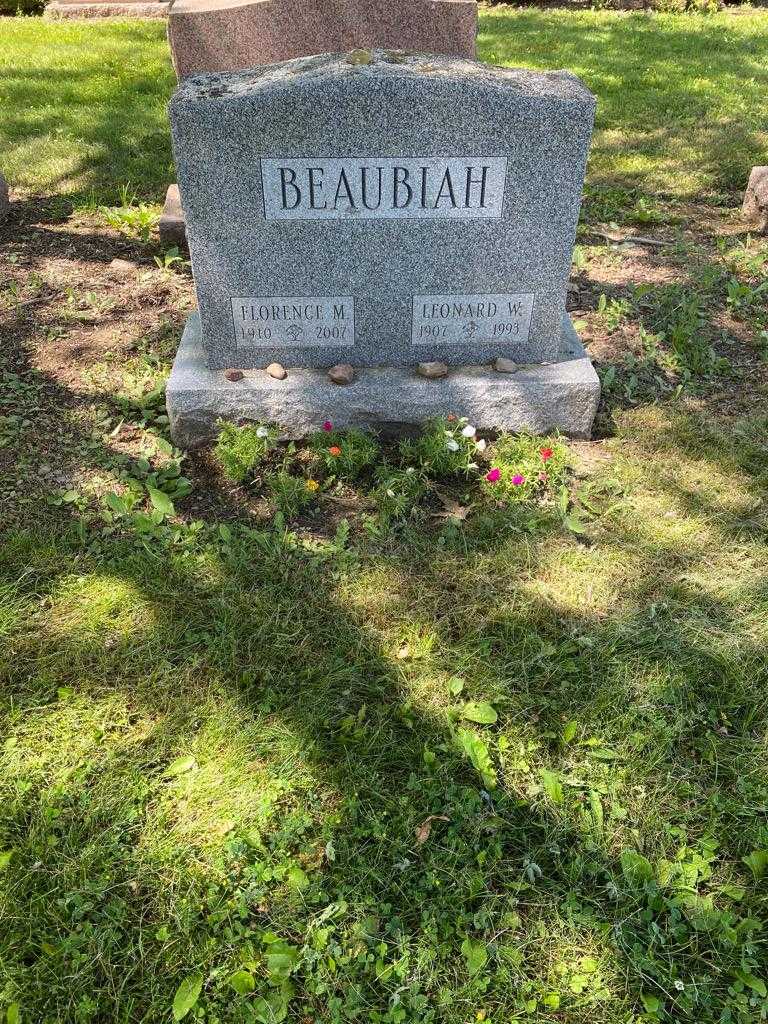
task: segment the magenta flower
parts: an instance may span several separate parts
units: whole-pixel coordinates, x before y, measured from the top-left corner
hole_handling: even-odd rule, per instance
[[[516,486],[522,485],[525,481],[525,476],[518,474],[512,477],[512,484]]]
[[[333,430],[333,426],[331,422],[331,421],[326,420],[322,425],[322,429],[327,432],[331,432]]]
[[[500,478],[500,468],[493,467],[485,476],[485,480],[491,483],[497,482]]]

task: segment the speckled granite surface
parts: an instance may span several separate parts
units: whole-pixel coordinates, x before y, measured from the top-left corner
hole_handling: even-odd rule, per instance
[[[455,365],[483,363],[502,355],[523,363],[556,359],[595,101],[583,84],[569,72],[536,73],[429,54],[403,56],[377,50],[370,64],[358,64],[351,55],[323,55],[228,75],[204,75],[185,79],[170,103],[170,120],[207,357],[211,368],[264,366],[275,359],[289,366],[327,367],[342,361],[358,366],[412,366],[431,359]],[[329,330],[332,313],[308,324],[282,309],[285,296],[306,299],[300,310],[343,296],[353,300],[354,344]],[[446,296],[456,301],[448,309],[445,333],[419,333],[424,301]],[[505,300],[492,316],[486,297]],[[436,327],[444,321],[439,304],[435,309]]]
[[[396,434],[404,425],[424,423],[425,419],[450,412],[467,418],[480,429],[546,433],[557,429],[572,437],[589,437],[600,394],[600,382],[567,316],[563,321],[559,362],[521,367],[515,374],[499,373],[488,366],[454,367],[445,379],[425,380],[412,369],[387,367],[358,370],[354,383],[343,386],[332,384],[323,370],[290,367],[285,380],[275,380],[263,370],[247,370],[240,381],[228,381],[223,370],[208,370],[202,348],[199,316],[195,313],[189,317],[166,391],[173,441],[183,448],[200,448],[215,439],[217,419],[263,421],[278,423],[285,438],[299,438],[319,428],[327,418],[338,426],[362,426]]]
[[[375,46],[474,57],[477,31],[477,5],[475,0],[175,0],[169,21],[168,34],[175,68],[180,78],[203,72],[240,70],[314,54]]]

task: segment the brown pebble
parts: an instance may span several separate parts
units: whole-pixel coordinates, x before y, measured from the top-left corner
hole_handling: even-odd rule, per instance
[[[417,368],[417,373],[421,376],[428,379],[438,379],[448,376],[448,365],[439,361],[429,361],[418,364]]]
[[[514,360],[504,357],[498,357],[493,364],[495,371],[502,373],[515,373],[518,369],[518,365]]]
[[[274,362],[266,366],[266,373],[275,379],[282,380],[287,377],[287,371],[280,363]]]
[[[225,376],[227,380],[234,382],[242,380],[244,378],[244,374],[242,370],[236,369],[230,369],[225,372]]]
[[[336,384],[345,385],[350,383],[354,380],[355,374],[354,368],[349,364],[338,364],[328,369],[328,376],[331,381]]]

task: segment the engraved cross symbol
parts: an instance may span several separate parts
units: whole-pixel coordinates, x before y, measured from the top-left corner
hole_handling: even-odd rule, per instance
[[[286,331],[291,341],[295,342],[300,337],[304,334],[304,328],[296,324],[292,324],[287,327]]]

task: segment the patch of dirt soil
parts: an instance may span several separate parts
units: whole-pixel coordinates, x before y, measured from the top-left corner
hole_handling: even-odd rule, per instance
[[[126,455],[134,459],[152,452],[153,418],[141,410],[141,396],[160,386],[176,349],[185,318],[194,305],[194,290],[188,262],[163,269],[161,248],[155,239],[147,244],[111,229],[99,214],[68,213],[59,197],[30,197],[12,202],[10,217],[0,227],[0,369],[5,383],[0,396],[0,500],[8,517],[23,519],[37,503],[58,490],[96,480],[108,488]],[[581,230],[579,240],[587,263],[572,275],[567,307],[600,370],[616,366],[620,375],[644,354],[640,321],[631,313],[614,323],[599,308],[602,294],[615,300],[630,299],[637,285],[690,284],[702,267],[722,265],[717,239],[727,238],[730,246],[746,235],[735,211],[691,204],[675,206],[673,222],[639,230],[621,227],[620,236],[650,236],[670,242],[666,247],[606,240],[617,229],[608,225],[591,225]],[[710,322],[717,351],[728,359],[734,372],[697,388],[697,399],[718,415],[741,416],[768,393],[766,366],[755,343],[755,325],[722,306],[711,310]],[[183,471],[194,479],[194,490],[183,506],[189,517],[244,516],[258,521],[268,514],[263,496],[225,482],[209,453],[190,455]],[[360,509],[359,498],[339,493],[333,522]],[[607,401],[630,406],[649,397],[628,392],[625,398],[612,393]],[[593,442],[582,454],[598,457],[601,442]],[[600,422],[609,431],[610,408],[604,405]],[[134,401],[134,412],[126,413],[125,395]]]

